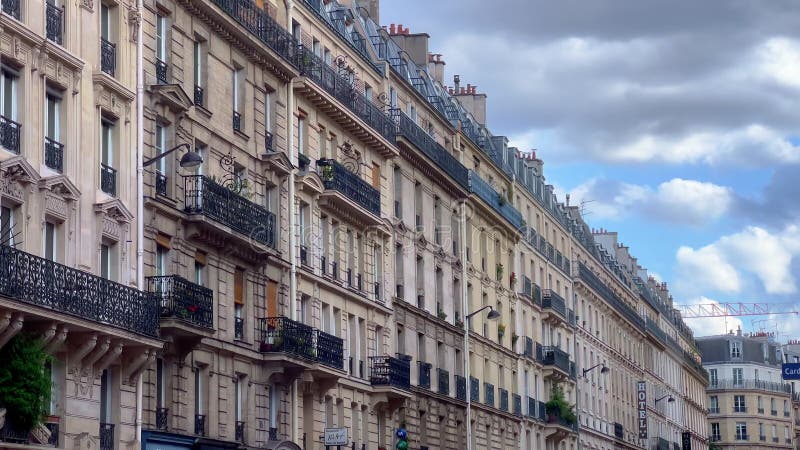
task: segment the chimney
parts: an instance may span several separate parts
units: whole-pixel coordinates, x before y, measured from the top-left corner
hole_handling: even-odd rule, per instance
[[[376,24],[380,23],[379,6],[380,0],[357,0],[356,3],[357,5],[362,7],[366,10],[370,17]]]
[[[742,331],[741,326],[740,324],[737,328],[737,336],[742,336]]]
[[[429,62],[428,55],[428,45],[429,35],[426,33],[417,33],[411,34],[409,29],[400,24],[394,25],[393,23],[390,27],[389,33],[392,37],[394,41],[403,51],[407,53],[414,64],[421,67],[427,67]]]
[[[389,34],[391,35],[395,35],[396,33],[396,27],[394,23],[391,23],[389,27]]]
[[[460,75],[456,74],[454,76],[454,86],[453,88],[457,96],[460,92]]]
[[[432,75],[433,79],[440,84],[444,84],[444,77],[445,63],[442,59],[442,54],[428,54],[428,65],[429,71]]]

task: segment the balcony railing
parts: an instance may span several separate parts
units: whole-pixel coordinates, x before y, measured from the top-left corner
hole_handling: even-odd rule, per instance
[[[168,430],[168,421],[169,415],[168,416],[169,408],[158,407],[156,410],[156,429],[165,431]]]
[[[317,166],[321,171],[321,176],[326,189],[332,189],[338,191],[364,208],[376,216],[380,216],[380,192],[357,175],[349,170],[343,165],[332,159],[321,159],[317,161]]]
[[[244,434],[245,428],[245,422],[241,421],[236,421],[235,426],[235,440],[238,442],[244,442],[245,438]]]
[[[493,384],[484,382],[484,390],[485,404],[494,407],[495,403],[495,388]]]
[[[101,37],[100,53],[101,51],[101,70],[114,78],[115,75],[116,61],[116,44],[109,41]]]
[[[514,229],[521,229],[525,226],[525,222],[520,213],[511,205],[510,201],[496,191],[474,171],[470,170],[468,174],[470,191],[475,194],[485,202],[493,209],[510,223]]]
[[[116,196],[117,191],[116,184],[116,178],[117,173],[116,169],[112,167],[105,164],[101,164],[101,176],[100,185],[102,191],[112,196]]]
[[[63,17],[64,19],[63,9],[46,1],[46,33],[47,39],[57,44],[61,45],[63,40]]]
[[[194,87],[194,96],[193,101],[194,105],[202,107],[204,107],[204,89],[202,86],[196,85]]]
[[[63,170],[63,151],[64,145],[45,136],[45,143],[44,147],[45,155],[45,165],[50,168],[61,173]]]
[[[418,386],[426,389],[430,389],[431,383],[431,372],[432,364],[422,361],[418,361]]]
[[[37,446],[31,448],[37,448],[45,446],[58,447],[59,441],[59,421],[42,423],[51,432],[48,442],[42,444],[30,441],[31,433],[27,430],[22,431],[13,427],[9,420],[6,420],[2,427],[0,427],[0,443],[16,444],[18,448],[22,446],[28,446],[32,444]]]
[[[537,401],[537,419],[543,422],[547,420],[547,416],[545,407],[545,403],[542,401]]]
[[[0,245],[0,295],[26,303],[125,329],[133,332],[152,337],[158,337],[158,307],[151,294],[72,268],[30,254],[4,245]]]
[[[537,417],[536,410],[537,401],[532,397],[527,397],[527,416],[532,418],[536,418]]]
[[[624,439],[624,427],[621,423],[615,422],[614,425],[614,436],[618,439]]]
[[[162,318],[173,318],[186,320],[193,324],[208,328],[212,328],[213,312],[213,294],[212,290],[191,282],[177,275],[170,276],[155,276],[146,278],[148,290],[160,304],[160,314]]]
[[[537,356],[541,353],[540,362],[545,366],[552,365],[568,373],[572,372],[568,353],[554,346],[541,346],[541,352],[537,349]],[[538,343],[537,347],[539,347]]]
[[[395,125],[391,118],[379,107],[374,104],[362,94],[357,91],[348,79],[340,75],[339,71],[329,65],[321,58],[313,53],[312,49],[300,46],[298,59],[301,74],[306,76],[340,102],[348,109],[362,120],[371,128],[391,143],[395,143]]]
[[[115,439],[114,434],[115,425],[110,423],[105,423],[101,422],[99,432],[99,450],[114,450],[114,443]]]
[[[156,194],[162,196],[168,196],[168,177],[164,174],[160,172],[155,172],[155,186]]]
[[[658,323],[649,317],[646,317],[646,328],[647,332],[654,336],[658,340],[666,344],[667,338],[666,332],[659,327]]]
[[[509,409],[509,394],[507,390],[502,388],[498,388],[499,398],[499,409],[503,411],[508,411]]]
[[[238,131],[241,132],[241,113],[237,111],[233,111],[232,116],[232,127],[234,131]]]
[[[234,340],[244,340],[244,317],[234,317]]]
[[[778,382],[767,381],[763,380],[749,379],[736,380],[730,379],[718,379],[716,383],[707,387],[707,391],[726,390],[757,390],[769,392],[788,394],[792,392],[791,384]]]
[[[543,291],[542,306],[544,308],[549,308],[555,311],[561,315],[565,320],[567,317],[567,310],[565,300],[558,294],[554,291],[550,289],[546,289]]]
[[[535,284],[533,286],[533,298],[534,304],[539,305],[541,308],[542,304],[542,292],[541,287]]]
[[[579,263],[578,270],[578,278],[593,290],[601,297],[609,303],[619,314],[627,319],[640,329],[644,329],[645,326],[644,319],[636,313],[634,309],[626,304],[589,269],[583,263]]]
[[[159,84],[167,84],[167,75],[168,67],[167,63],[157,58],[155,60],[155,67],[156,79]]]
[[[470,376],[470,401],[476,403],[480,401],[480,384],[477,378]]]
[[[438,368],[437,371],[438,389],[438,393],[444,395],[449,395],[450,391],[450,376],[448,371],[444,369]]]
[[[406,390],[410,390],[410,358],[398,355],[398,357],[384,356],[373,356],[369,358],[370,368],[370,383],[374,386],[388,386]]]
[[[13,17],[18,20],[20,19],[20,0],[2,0],[2,11],[7,14],[11,15]]]
[[[518,394],[513,394],[512,396],[513,408],[513,414],[517,416],[522,416],[522,399],[520,395]]]
[[[4,116],[0,116],[0,145],[12,152],[18,154],[20,153],[21,124],[18,123]],[[6,0],[2,0],[4,5]]]
[[[534,347],[534,343],[533,339],[529,337],[525,337],[524,345],[524,349],[523,353],[525,357],[532,358],[534,357],[533,352]]]
[[[194,435],[205,436],[206,434],[206,416],[202,414],[195,414],[194,427]]]
[[[185,207],[187,212],[191,214],[202,214],[254,240],[270,247],[275,247],[275,238],[276,222],[275,215],[262,206],[249,201],[232,190],[217,184],[209,178],[201,175],[185,176]]]
[[[533,285],[532,280],[528,277],[523,275],[522,279],[522,283],[521,294],[530,299],[532,299],[532,293]]]
[[[454,375],[456,386],[456,398],[463,401],[466,401],[467,393],[466,378],[462,376],[458,375]]]
[[[267,353],[282,353],[317,362],[327,366],[342,370],[344,366],[343,351],[343,343],[342,339],[306,325],[284,317],[259,318],[260,342],[260,351]]]
[[[398,112],[399,119],[398,128],[398,136],[401,136],[413,143],[425,156],[452,178],[464,189],[469,189],[469,178],[467,169],[431,136],[420,127],[404,113]]]

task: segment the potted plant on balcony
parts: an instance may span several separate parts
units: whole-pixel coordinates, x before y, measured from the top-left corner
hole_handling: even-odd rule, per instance
[[[50,396],[51,382],[49,375],[44,369],[45,364],[52,359],[44,350],[41,341],[31,336],[24,334],[20,334],[11,339],[0,351],[0,387],[0,415],[5,416],[4,426],[9,426],[14,430],[25,432],[37,431],[33,438],[37,441],[50,436],[41,436],[48,433],[40,431],[47,400]]]
[[[506,326],[505,325],[501,323],[502,324],[498,324],[498,338],[502,340],[502,339],[504,336],[506,330]]]
[[[273,329],[267,331],[268,334],[265,339],[260,345],[260,351],[265,352],[271,352],[280,350],[282,348],[283,338],[283,329]]]
[[[515,345],[519,337],[516,333],[512,333],[511,342],[513,347]]]
[[[515,287],[515,286],[517,282],[517,277],[515,272],[512,272],[510,276],[510,285],[512,288]]]
[[[447,316],[447,314],[442,310],[444,309],[439,308],[437,312],[437,314],[438,318],[442,320],[446,320]]]
[[[567,424],[572,425],[576,422],[576,418],[573,407],[566,400],[563,390],[559,384],[554,384],[551,391],[550,399],[545,404],[545,410],[548,415],[548,423],[557,423],[559,418],[563,419]]]

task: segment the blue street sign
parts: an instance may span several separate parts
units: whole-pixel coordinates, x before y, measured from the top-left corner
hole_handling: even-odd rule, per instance
[[[800,363],[783,363],[782,366],[782,378],[785,380],[800,380]]]

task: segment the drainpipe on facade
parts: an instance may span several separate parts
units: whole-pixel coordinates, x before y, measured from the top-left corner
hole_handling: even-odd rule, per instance
[[[143,196],[143,120],[144,83],[143,62],[143,49],[142,30],[143,22],[142,18],[143,6],[143,0],[137,0],[138,22],[136,34],[136,130],[137,188],[136,192],[137,200],[137,215],[136,219],[137,229],[137,266],[136,270],[137,286],[138,290],[144,290],[143,257],[144,251]],[[141,448],[143,397],[143,390],[142,373],[137,376],[136,399],[136,420],[135,435],[136,448]]]
[[[296,249],[297,242],[296,231],[296,213],[295,184],[295,169],[291,169],[289,176],[289,184],[288,188],[289,202],[289,246],[290,268],[290,316],[291,320],[297,320],[297,310]],[[287,151],[293,166],[298,158],[294,151],[294,138],[293,134],[295,101],[293,88],[294,77],[287,84]],[[296,378],[292,386],[292,425],[291,440],[295,443],[299,443],[298,404],[298,390],[299,384]],[[291,29],[294,0],[286,0],[286,7],[287,29]]]
[[[466,394],[466,450],[472,450],[471,419],[471,396],[470,373],[469,340],[469,332],[467,315],[470,313],[469,308],[469,303],[467,297],[467,272],[466,257],[467,247],[466,243],[468,238],[466,235],[466,211],[467,205],[466,200],[461,205],[461,210],[460,233],[462,237],[460,249],[462,257],[466,261],[462,266],[462,273],[461,292],[464,335],[464,359]]]

